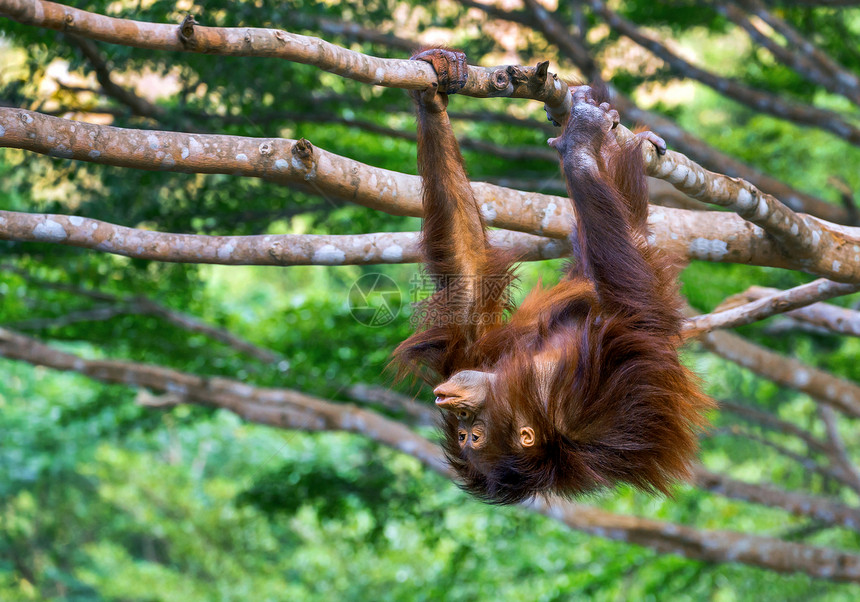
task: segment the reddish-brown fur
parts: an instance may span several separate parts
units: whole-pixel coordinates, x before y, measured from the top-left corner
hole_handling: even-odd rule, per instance
[[[511,257],[489,247],[484,224],[444,109],[428,110],[418,95],[418,161],[424,184],[423,252],[428,271],[437,281],[437,291],[422,307],[427,316],[419,330],[397,348],[395,357],[403,367],[436,385],[463,369],[490,371],[497,375],[485,404],[486,439],[479,450],[459,445],[456,417],[446,412],[442,424],[444,450],[464,489],[493,503],[514,503],[538,494],[574,495],[623,481],[647,491],[668,492],[672,481],[689,477],[689,465],[697,450],[697,433],[712,402],[701,392],[694,377],[679,361],[677,350],[682,320],[672,265],[665,255],[647,244],[647,189],[638,141],[622,148],[598,126],[596,103],[575,105],[562,136],[556,142],[577,218],[574,261],[561,281],[551,288],[536,287],[515,311],[504,291],[513,280]],[[517,429],[524,421],[536,431],[536,444],[526,448],[517,443]],[[533,359],[540,353],[552,359],[549,373],[540,373]],[[598,169],[589,169],[581,160],[585,149]]]

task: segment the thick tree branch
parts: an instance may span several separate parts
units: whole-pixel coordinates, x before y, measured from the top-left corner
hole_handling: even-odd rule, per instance
[[[317,123],[341,125],[380,135],[402,140],[417,141],[416,132],[393,128],[370,121],[318,111],[314,113],[296,113],[284,111],[273,113],[267,117],[293,121],[297,123]],[[457,137],[458,143],[462,149],[472,150],[511,161],[546,161],[557,165],[558,159],[557,153],[548,147],[526,146],[506,146],[470,137]],[[233,119],[229,116],[223,116],[212,114],[196,113],[193,117],[222,125],[227,122],[241,122],[247,119],[244,115]],[[82,113],[99,113],[119,115],[120,111],[112,111],[108,108],[95,108],[91,110],[73,108],[68,110],[51,111],[51,115],[64,115],[70,110]],[[165,123],[164,119],[159,118],[154,120],[160,124]],[[189,131],[200,131],[200,128],[184,128]],[[254,121],[259,123],[261,116],[255,116]]]
[[[773,196],[761,192],[748,182],[708,171],[680,153],[668,150],[662,157],[651,144],[643,146],[647,173],[651,176],[667,180],[679,190],[691,197],[722,206],[735,212],[746,220],[760,227],[777,241],[782,248],[801,263],[817,262],[823,253],[828,255],[842,248],[843,258],[855,264],[847,269],[860,271],[860,245],[847,246],[842,227],[833,225],[831,230],[821,221],[810,216],[795,213]],[[840,281],[850,280],[839,274],[843,269],[843,262],[838,261],[822,267],[821,275]],[[633,134],[619,126],[617,136],[623,141]]]
[[[261,178],[326,197],[353,202],[396,215],[421,216],[421,178],[368,166],[316,148],[307,141],[272,138],[253,138],[208,134],[196,134],[119,128],[66,120],[20,109],[0,108],[0,146],[19,148],[53,156],[124,167],[190,173],[218,173]],[[519,192],[483,183],[476,183],[472,186],[490,224],[520,231],[530,231],[564,239],[569,231],[571,211],[567,199]]]
[[[402,424],[347,404],[336,404],[286,389],[265,389],[222,378],[205,378],[153,365],[107,360],[89,360],[57,350],[11,331],[0,328],[0,356],[56,369],[77,372],[101,381],[145,388],[169,395],[168,405],[180,401],[227,409],[250,421],[277,427],[316,431],[340,430],[360,434],[417,458],[429,468],[449,476],[438,446],[413,432]],[[711,531],[631,516],[624,516],[576,503],[538,499],[527,506],[572,528],[602,537],[648,547],[662,553],[671,553],[711,562],[738,562],[780,572],[802,572],[812,576],[840,581],[860,582],[860,556],[832,549],[788,542],[769,537],[728,531]]]

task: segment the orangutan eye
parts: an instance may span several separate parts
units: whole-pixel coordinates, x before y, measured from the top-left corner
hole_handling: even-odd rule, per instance
[[[462,432],[460,432],[458,436],[460,442],[464,442],[466,438],[466,433]]]
[[[479,435],[477,434],[472,434],[472,440],[473,442],[477,442],[479,439]]]

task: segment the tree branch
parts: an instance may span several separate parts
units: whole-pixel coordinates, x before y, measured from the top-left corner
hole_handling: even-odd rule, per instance
[[[120,315],[127,315],[131,312],[129,307],[121,304],[112,305],[83,310],[73,311],[57,316],[38,318],[33,318],[12,322],[4,322],[2,326],[22,331],[39,330],[51,328],[60,328],[70,325],[83,322],[103,322]]]
[[[311,29],[317,29],[325,34],[342,37],[360,42],[365,42],[382,45],[391,48],[395,48],[409,54],[413,53],[420,45],[417,41],[400,37],[394,34],[380,32],[374,29],[367,28],[355,23],[339,20],[308,16],[298,11],[291,11],[290,16],[291,22],[298,21],[298,25]]]
[[[103,93],[128,107],[137,115],[159,119],[164,118],[165,112],[160,106],[151,103],[145,99],[117,84],[113,81],[110,68],[106,60],[102,57],[96,44],[90,40],[71,34],[66,34],[66,40],[73,46],[79,49],[92,66]],[[184,124],[186,128],[189,124]]]
[[[343,48],[314,37],[304,36],[276,29],[235,27],[204,27],[188,16],[180,25],[151,23],[110,17],[42,0],[0,0],[0,13],[22,23],[75,34],[95,40],[140,48],[245,57],[272,57],[315,66],[332,73],[367,84],[410,89],[426,89],[438,81],[433,68],[426,62],[373,57]],[[529,98],[542,101],[562,112],[569,111],[570,99],[566,83],[553,76],[548,76],[546,62],[534,67],[504,66],[489,68],[470,66],[468,81],[460,93],[468,96]]]
[[[73,32],[95,39],[146,48],[203,52],[236,56],[272,56],[314,65],[342,76],[373,84],[416,89],[426,88],[436,80],[431,67],[422,62],[378,58],[347,50],[320,40],[276,30],[253,28],[203,28],[187,18],[180,27],[164,24],[155,24],[108,17],[40,0],[34,4],[23,0],[0,0],[0,11],[24,23]],[[547,62],[533,68],[514,66],[491,68],[470,67],[469,81],[460,93],[479,97],[500,96],[531,98],[545,102],[555,115],[568,115],[571,100],[566,84],[546,71]]]
[[[840,483],[849,487],[852,486],[841,467],[832,465],[832,463],[824,464],[806,455],[795,452],[784,445],[734,425],[728,428],[715,429],[709,432],[707,436],[713,436],[721,434],[732,436],[748,441],[752,441],[773,450],[778,454],[787,458],[798,464],[807,472],[817,474],[825,479]]]
[[[744,179],[765,192],[778,198],[794,211],[811,214],[822,219],[836,223],[857,226],[857,216],[844,208],[797,189],[726,154],[712,147],[699,138],[682,129],[674,122],[659,114],[639,108],[627,97],[608,84],[614,105],[629,123],[640,123],[647,124],[657,133],[666,139],[673,148],[715,171],[730,176]]]
[[[842,95],[856,104],[860,104],[860,88],[851,85],[850,80],[846,80],[823,71],[820,64],[800,48],[812,46],[810,42],[795,32],[795,39],[803,40],[800,47],[786,47],[779,44],[773,39],[760,30],[744,11],[730,1],[715,3],[715,9],[744,30],[750,37],[754,41],[768,50],[772,56],[812,83],[819,85],[831,92]],[[856,82],[856,76],[852,79]]]
[[[823,370],[806,365],[795,359],[787,357],[750,342],[739,336],[723,331],[715,331],[703,335],[698,339],[706,349],[755,373],[776,383],[802,392],[853,417],[860,417],[860,385],[848,380],[837,377]]]
[[[739,0],[750,11],[760,18],[778,33],[784,37],[792,49],[807,56],[812,62],[816,64],[826,73],[830,74],[841,86],[845,86],[848,90],[852,90],[855,95],[860,91],[860,78],[835,61],[826,53],[812,43],[787,22],[768,10],[766,6],[758,0]],[[826,5],[839,5],[838,1],[822,1],[817,4]]]
[[[697,487],[729,498],[738,499],[766,506],[780,508],[796,516],[805,516],[819,520],[829,525],[836,525],[860,532],[860,509],[849,507],[828,499],[802,493],[786,491],[762,485],[748,483],[712,472],[701,466],[693,467],[694,481]]]
[[[690,337],[719,328],[728,329],[753,323],[772,316],[808,306],[818,302],[860,291],[860,284],[837,283],[824,279],[819,280],[784,291],[777,291],[772,294],[729,309],[717,310],[709,314],[694,317],[689,319],[684,328],[684,337]]]
[[[784,420],[772,414],[747,405],[726,400],[720,400],[718,404],[721,411],[727,411],[737,415],[749,421],[784,434],[791,435],[803,441],[809,450],[824,454],[828,454],[828,446],[823,442],[815,437],[808,431],[790,422]],[[860,527],[860,521],[857,526]]]
[[[431,406],[417,402],[414,398],[399,394],[385,387],[363,384],[358,384],[349,387],[346,391],[347,396],[357,402],[378,405],[392,411],[405,414],[414,426],[435,426],[438,422],[439,411]]]
[[[54,243],[91,249],[135,258],[168,262],[231,265],[369,265],[391,263],[420,263],[419,232],[387,232],[351,235],[272,235],[220,236],[177,234],[130,228],[84,217],[52,214],[35,214],[0,211],[0,240]],[[494,246],[512,251],[522,261],[534,261],[561,257],[570,252],[568,241],[503,230],[490,231],[490,241]]]
[[[860,312],[825,303],[814,303],[805,307],[786,312],[786,316],[837,334],[853,336],[860,336]],[[753,286],[743,292],[728,298],[719,307],[733,307],[735,303],[745,303],[779,294],[783,292],[778,289],[757,286]],[[717,311],[721,310],[718,306]]]
[[[854,265],[845,267],[860,274],[860,255],[852,249],[848,249],[843,236],[843,227],[831,225],[810,216],[795,213],[773,196],[763,193],[744,180],[710,172],[683,155],[670,150],[659,156],[653,145],[647,144],[642,147],[648,174],[668,181],[688,196],[727,208],[752,223],[757,225],[774,238],[783,249],[802,263],[813,261],[823,253],[829,254],[840,249],[844,252],[843,257]],[[843,268],[842,260],[821,267],[821,275],[839,281],[852,281],[839,273]],[[623,142],[633,136],[631,132],[618,126],[616,136]]]
[[[0,270],[14,272],[35,286],[68,292],[74,295],[86,297],[111,304],[107,306],[72,312],[53,318],[36,318],[5,325],[16,329],[31,330],[65,326],[71,324],[89,321],[103,321],[119,315],[148,315],[160,318],[186,331],[201,334],[266,363],[276,363],[284,357],[269,349],[259,346],[225,329],[211,325],[190,314],[175,310],[153,300],[142,296],[128,296],[124,297],[99,291],[42,280],[23,270],[7,265],[0,265]]]
[[[192,20],[186,19],[177,31],[170,26],[114,19],[82,11],[63,12],[64,7],[48,2],[38,2],[45,12],[37,14],[14,0],[0,0],[0,10],[9,9],[15,18],[50,26],[59,26],[60,14],[65,14],[65,24],[98,39],[128,43],[134,42],[137,36],[147,34],[140,42],[144,47],[192,46],[196,50],[229,50],[243,56],[251,54],[268,56],[274,47],[271,38],[275,37],[284,43],[277,48],[287,47],[286,58],[300,62],[308,62],[340,74],[352,73],[361,82],[361,69],[374,62],[387,60],[354,53],[314,38],[291,38],[291,34],[275,30],[239,29],[245,32],[244,45],[236,47],[236,41],[227,34],[229,28],[196,28]],[[671,151],[661,157],[647,144],[644,151],[650,175],[665,178],[686,194],[728,207],[767,231],[787,250],[802,260],[827,252],[829,247],[836,247],[838,241],[811,218],[802,219],[770,195],[762,195],[749,183],[709,172],[682,155]],[[518,96],[526,88],[528,97],[545,99],[551,112],[564,121],[571,95],[556,77],[547,77],[546,62],[533,69],[514,67],[492,70],[497,91],[512,83],[511,95]],[[823,275],[840,280],[853,278],[838,274],[842,262],[836,261],[831,268],[821,266]],[[313,57],[306,52],[315,45],[330,51],[331,55]],[[626,128],[618,127],[615,133],[622,142],[632,135]],[[478,73],[473,66],[470,70],[470,81],[479,80],[488,70]],[[199,29],[203,45],[188,42]],[[396,77],[385,85],[410,87]],[[389,63],[379,63],[378,70],[387,66],[395,72],[399,66]],[[176,159],[162,153],[162,158],[169,161],[168,168],[175,164]],[[564,87],[564,99],[560,98],[559,86]],[[305,149],[305,159],[310,159],[310,149]]]
[[[844,119],[838,114],[832,111],[785,100],[763,91],[751,88],[735,80],[721,77],[693,65],[671,51],[658,40],[642,33],[636,25],[610,10],[602,0],[589,0],[588,4],[612,27],[638,44],[649,50],[664,61],[673,69],[682,75],[696,80],[712,88],[718,92],[750,107],[796,123],[812,126],[830,131],[854,145],[860,145],[860,129]]]
[[[860,471],[851,459],[838,427],[838,417],[830,407],[824,406],[818,406],[819,414],[825,426],[829,450],[829,457],[834,466],[839,467],[844,475],[844,482],[850,486],[854,491],[860,493]]]
[[[551,508],[546,501],[539,498],[530,504],[535,509],[561,521],[573,528],[604,537],[648,547],[662,553],[671,553],[712,562],[720,562],[727,556],[732,561],[762,566],[766,562],[770,569],[779,572],[794,572],[800,567],[816,566],[826,561],[826,567],[816,568],[818,572],[815,576],[841,581],[835,570],[841,575],[847,573],[847,580],[855,581],[860,577],[860,556],[844,561],[848,566],[844,568],[829,558],[835,551],[827,549],[820,549],[766,537],[723,531],[706,531],[669,523],[662,523],[648,519],[628,516],[616,516],[595,508],[573,504]],[[810,555],[810,559],[802,556],[804,551]]]

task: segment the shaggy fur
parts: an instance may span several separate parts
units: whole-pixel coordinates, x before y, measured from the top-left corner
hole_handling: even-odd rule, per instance
[[[430,112],[418,101],[418,161],[423,183],[423,252],[428,272],[436,281],[436,293],[419,308],[424,318],[416,332],[396,349],[394,357],[402,368],[436,385],[464,368],[491,371],[497,375],[485,408],[486,442],[479,449],[459,448],[456,417],[447,412],[442,421],[443,449],[463,488],[487,502],[506,504],[549,493],[571,496],[624,481],[646,491],[668,493],[673,480],[689,478],[689,465],[697,450],[697,435],[713,402],[700,391],[696,378],[680,363],[677,351],[682,320],[673,267],[665,254],[647,245],[647,186],[638,142],[621,149],[598,117],[599,98],[588,106],[575,105],[564,132],[556,143],[578,223],[572,240],[576,258],[558,284],[549,288],[538,285],[515,311],[509,304],[507,289],[513,282],[512,258],[491,248],[486,239],[485,226],[445,112]],[[537,441],[532,447],[521,447],[515,431],[523,421],[535,429]],[[540,365],[533,360],[539,354],[549,354],[553,362]],[[582,163],[583,151],[594,161]]]

